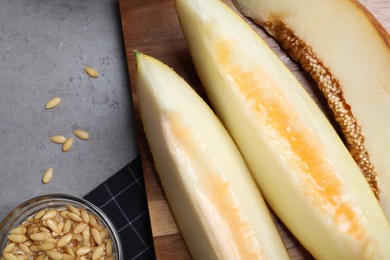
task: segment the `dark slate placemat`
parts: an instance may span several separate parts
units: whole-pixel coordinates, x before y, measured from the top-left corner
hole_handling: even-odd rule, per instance
[[[84,198],[96,205],[104,212],[105,212],[112,221],[120,235],[124,251],[124,259],[127,260],[135,259],[139,260],[144,259],[155,259],[151,229],[145,189],[142,171],[141,161],[139,156],[117,173],[88,194]]]

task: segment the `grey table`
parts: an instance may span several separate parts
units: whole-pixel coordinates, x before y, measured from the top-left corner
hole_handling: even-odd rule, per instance
[[[123,45],[118,2],[113,0],[70,0],[66,1],[54,0],[0,0],[0,189],[0,220],[4,218],[8,212],[24,200],[43,194],[58,192],[81,196],[85,195],[126,165],[138,155],[134,139],[132,111],[128,77]],[[88,141],[75,140],[72,148],[68,153],[61,152],[61,146],[48,141],[51,135],[62,134],[70,137],[75,128],[87,129],[91,136]],[[51,110],[44,110],[45,103],[55,95],[63,98],[59,106]],[[53,180],[48,184],[43,186],[41,179],[43,172],[51,166],[54,170]],[[100,76],[96,79],[88,77],[82,70],[88,65],[100,71]]]

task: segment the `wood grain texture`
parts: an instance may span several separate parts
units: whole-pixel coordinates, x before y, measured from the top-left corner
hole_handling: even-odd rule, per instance
[[[136,121],[136,129],[139,140],[139,147],[143,168],[155,250],[157,259],[191,259],[189,253],[172,216],[157,174],[154,167],[152,159],[139,117],[139,112],[135,78],[135,59],[132,50],[137,50],[157,58],[171,67],[180,75],[207,101],[207,98],[198,78],[191,60],[174,8],[174,0],[120,0],[120,7],[123,33],[131,85],[133,105]],[[328,110],[322,95],[315,86],[314,82],[294,63],[264,31],[250,21],[244,18],[269,45],[298,79],[328,117],[333,123],[332,113]],[[310,255],[291,234],[274,214],[274,220],[292,259],[313,259]],[[388,0],[361,0],[361,2],[379,21],[388,32],[390,27],[390,5]],[[232,8],[237,11],[230,0],[223,0]]]

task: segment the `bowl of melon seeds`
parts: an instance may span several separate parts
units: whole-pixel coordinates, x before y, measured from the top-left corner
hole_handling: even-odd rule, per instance
[[[50,194],[37,197],[24,202],[11,211],[0,224],[0,260],[20,260],[24,259],[45,260],[51,259],[58,260],[63,259],[98,260],[120,260],[124,259],[120,238],[109,218],[97,207],[84,199],[64,194]]]

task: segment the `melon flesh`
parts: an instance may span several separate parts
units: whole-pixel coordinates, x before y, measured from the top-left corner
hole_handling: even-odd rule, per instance
[[[136,79],[140,113],[146,135],[160,180],[175,220],[193,259],[289,259],[288,254],[275,227],[269,211],[238,149],[226,130],[209,107],[185,81],[170,68],[158,60],[141,53],[136,54],[137,66]]]
[[[176,10],[196,69],[214,109],[232,136],[242,153],[267,202],[300,242],[318,259],[381,259],[390,258],[390,227],[378,202],[355,162],[332,126],[312,99],[294,77],[261,38],[232,10],[218,0],[176,0]]]
[[[345,139],[356,161],[363,164],[362,170],[367,176],[368,181],[372,181],[374,190],[378,192],[378,197],[388,219],[390,221],[390,166],[387,154],[390,143],[390,83],[390,38],[388,33],[370,13],[356,0],[304,0],[300,1],[284,0],[234,0],[242,13],[261,25],[280,42],[284,41],[279,36],[280,32],[276,28],[281,24],[289,29],[307,46],[314,52],[318,59],[317,63],[325,67],[339,84],[339,90],[349,107],[347,112],[355,118],[362,137],[357,143],[354,139],[355,134]],[[306,55],[305,50],[295,49],[289,52],[293,58],[301,62],[302,58]],[[357,146],[366,148],[367,155],[361,155],[356,153],[353,143]],[[347,137],[351,128],[341,124],[342,131]],[[339,109],[336,106],[333,110],[337,121],[342,122],[337,115]],[[332,102],[332,95],[325,95],[329,102]],[[315,79],[319,84],[321,90],[326,93],[321,87],[322,81]],[[310,67],[304,66],[306,70],[311,71]],[[369,167],[364,166],[369,159]],[[289,49],[288,45],[282,47]]]

